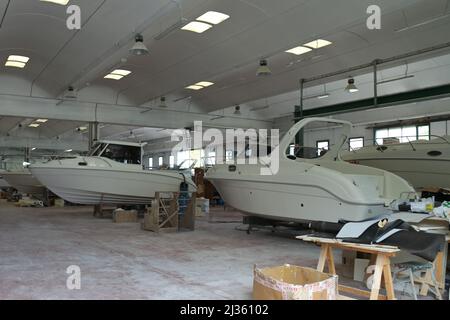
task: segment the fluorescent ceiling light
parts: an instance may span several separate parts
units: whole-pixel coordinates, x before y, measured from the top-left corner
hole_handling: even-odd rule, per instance
[[[315,40],[306,44],[304,44],[304,46],[309,47],[314,49],[318,49],[332,44],[330,41],[321,39],[316,39],[318,40]]]
[[[204,14],[196,19],[196,20],[205,22],[216,25],[230,18],[230,16],[229,15],[214,11],[209,11]]]
[[[323,94],[316,97],[319,99],[324,99],[329,97],[331,95],[327,93],[325,94]]]
[[[34,151],[38,148],[34,147],[30,150]]]
[[[29,127],[33,128],[37,128],[41,125],[37,123],[33,123],[29,125]]]
[[[24,68],[26,65],[26,63],[14,61],[6,61],[5,66],[7,67]]]
[[[133,72],[130,71],[121,69],[117,69],[113,71],[112,70],[111,74],[119,75],[123,76],[127,76]]]
[[[37,119],[36,122],[41,123],[45,123],[49,120],[47,119]]]
[[[304,54],[313,50],[310,48],[305,47],[301,46],[297,46],[299,47],[296,47],[286,51],[285,52],[294,54],[295,55],[299,55]]]
[[[49,2],[62,5],[66,5],[68,4],[70,0],[39,0],[42,2]]]
[[[84,126],[83,127],[79,127],[80,130],[83,131],[87,130],[88,128]]]
[[[118,80],[121,80],[124,76],[112,74],[109,74],[104,77],[106,79]]]
[[[18,62],[27,63],[30,59],[29,57],[17,55],[10,55],[7,60],[10,61],[14,61]]]
[[[30,59],[29,57],[17,55],[10,55],[7,60],[5,64],[5,66],[9,67],[24,68]]]
[[[106,79],[121,80],[123,77],[127,76],[132,73],[131,71],[120,69],[116,69],[109,74],[104,77]]]
[[[200,86],[205,88],[210,86],[214,85],[214,83],[206,81],[201,81],[203,82],[199,82],[194,85],[196,86]]]
[[[72,152],[74,150],[72,149],[67,149],[69,150],[65,150],[65,152]]]
[[[195,85],[191,85],[187,87],[186,88],[186,89],[195,90],[200,90],[204,88],[203,86]]]
[[[211,25],[206,23],[195,21],[189,23],[180,29],[190,31],[198,33],[202,33],[211,28],[213,26]]]

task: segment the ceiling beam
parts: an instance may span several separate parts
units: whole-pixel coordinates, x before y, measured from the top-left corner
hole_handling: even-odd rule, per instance
[[[83,122],[94,122],[141,127],[149,127],[175,129],[193,127],[194,121],[203,121],[204,126],[220,128],[239,128],[270,129],[272,126],[272,121],[245,118],[239,117],[229,116],[219,119],[211,120],[215,116],[206,114],[166,109],[153,109],[148,107],[107,104],[73,101],[68,100],[64,101],[54,99],[33,97],[14,95],[6,95],[0,94],[0,115],[7,116],[30,118],[42,118],[58,120],[67,120]]]
[[[63,140],[59,140],[39,139],[35,138],[15,137],[0,137],[0,148],[34,148],[52,150],[63,150],[72,149],[75,151],[84,152],[88,151],[88,145],[87,141]]]
[[[378,108],[383,108],[389,106],[401,105],[414,102],[433,100],[450,96],[450,85],[443,85],[435,87],[416,90],[378,97],[378,104],[374,106],[374,99],[370,98],[356,101],[341,103],[312,109],[304,111],[304,116],[308,117],[327,116],[332,115]]]

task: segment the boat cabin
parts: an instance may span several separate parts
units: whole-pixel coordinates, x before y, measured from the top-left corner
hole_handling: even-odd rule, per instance
[[[129,142],[109,141],[96,141],[89,155],[95,157],[102,157],[107,158],[113,160],[117,162],[128,164],[136,164],[141,165],[143,162],[143,148],[147,143],[133,143]]]

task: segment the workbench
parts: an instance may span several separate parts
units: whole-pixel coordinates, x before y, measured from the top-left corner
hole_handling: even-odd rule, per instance
[[[339,285],[339,293],[348,293],[354,295],[368,297],[372,300],[396,300],[395,296],[391,270],[391,258],[401,251],[398,247],[382,245],[370,245],[345,242],[336,239],[322,238],[307,235],[297,237],[297,239],[309,242],[315,243],[321,246],[321,251],[317,268],[318,271],[323,272],[327,263],[329,273],[336,275],[333,253],[333,248],[338,249],[372,254],[375,258],[375,269],[373,277],[373,282],[371,292],[350,287]],[[380,294],[380,288],[383,278],[386,291],[386,296]]]

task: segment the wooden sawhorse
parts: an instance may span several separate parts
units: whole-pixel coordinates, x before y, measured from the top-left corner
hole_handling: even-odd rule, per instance
[[[318,271],[323,272],[327,262],[328,267],[328,272],[334,275],[336,275],[333,253],[333,248],[351,251],[360,252],[371,254],[375,257],[375,271],[374,271],[372,288],[370,292],[350,287],[339,285],[339,291],[361,296],[368,297],[372,300],[395,300],[394,286],[392,281],[391,264],[390,259],[400,252],[400,249],[396,247],[380,245],[371,245],[343,242],[336,239],[331,239],[308,236],[298,236],[297,239],[298,239],[308,242],[312,242],[321,245],[321,251],[317,268]],[[385,296],[379,294],[382,279],[383,277],[387,295]]]

